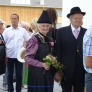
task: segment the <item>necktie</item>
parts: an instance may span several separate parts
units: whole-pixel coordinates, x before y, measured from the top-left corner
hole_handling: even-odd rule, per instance
[[[75,29],[77,30],[74,30],[74,35],[77,40],[79,34],[79,30]]]

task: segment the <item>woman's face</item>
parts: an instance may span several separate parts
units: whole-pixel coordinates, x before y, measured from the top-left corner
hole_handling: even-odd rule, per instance
[[[31,23],[31,29],[34,30],[36,29],[36,26],[35,25]]]
[[[40,26],[38,27],[40,32],[44,35],[48,35],[47,34],[49,31],[51,27],[51,24],[46,23],[42,23],[38,25]]]

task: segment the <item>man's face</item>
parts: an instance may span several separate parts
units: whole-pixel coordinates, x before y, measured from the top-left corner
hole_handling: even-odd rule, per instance
[[[4,24],[0,23],[0,30],[3,30],[3,25]]]
[[[17,15],[12,15],[11,17],[11,21],[12,25],[18,25],[19,20]]]
[[[76,28],[80,27],[82,25],[83,21],[82,22],[83,18],[83,15],[81,14],[74,14],[70,16],[70,21],[72,25]]]

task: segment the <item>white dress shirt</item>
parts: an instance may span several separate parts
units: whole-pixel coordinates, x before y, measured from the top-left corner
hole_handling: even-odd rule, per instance
[[[28,41],[30,37],[29,36],[27,32],[24,28],[20,27],[17,27],[15,30],[12,26],[10,27],[5,29],[3,33],[4,40],[6,45],[6,53],[7,57],[12,58],[17,58],[17,54],[21,47],[22,48],[23,47],[23,43],[24,41]]]
[[[53,92],[62,92],[62,88],[60,84],[60,81],[59,83],[54,80],[54,83]]]
[[[77,29],[74,28],[72,24],[71,23],[71,27],[73,35],[76,33],[73,31],[78,30],[80,32],[81,27],[80,29],[80,27]]]

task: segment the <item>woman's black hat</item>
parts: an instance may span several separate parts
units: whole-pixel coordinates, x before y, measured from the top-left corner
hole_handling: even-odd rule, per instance
[[[37,22],[38,23],[47,23],[52,24],[52,23],[47,11],[44,10],[41,15]]]

